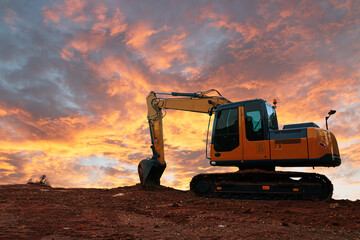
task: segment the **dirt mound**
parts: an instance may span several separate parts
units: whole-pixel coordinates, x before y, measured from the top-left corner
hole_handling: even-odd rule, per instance
[[[181,191],[170,188],[160,187],[150,190],[143,190],[139,185],[110,189],[104,189],[54,188],[33,184],[26,185],[12,185],[0,186],[0,238],[11,239],[161,239],[271,239],[360,239],[360,201],[333,200],[328,202],[294,201],[248,201],[225,199],[207,199],[195,196],[187,191]]]

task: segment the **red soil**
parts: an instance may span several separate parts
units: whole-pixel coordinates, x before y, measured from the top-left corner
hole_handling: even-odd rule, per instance
[[[110,189],[75,189],[53,188],[35,184],[11,185],[0,186],[0,238],[7,239],[157,239],[330,239],[360,239],[360,201],[332,200],[328,202],[310,201],[251,201],[224,199],[208,199],[195,196],[187,191],[181,191],[164,187],[151,190],[143,190],[139,185]]]

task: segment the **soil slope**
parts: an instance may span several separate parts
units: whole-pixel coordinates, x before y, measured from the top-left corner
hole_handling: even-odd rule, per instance
[[[162,187],[151,190],[143,190],[139,185],[110,189],[77,189],[53,188],[35,184],[11,185],[0,186],[0,238],[5,239],[177,239],[351,239],[360,239],[360,201],[331,200],[327,202],[311,201],[251,201],[224,199],[208,199],[195,196],[187,191],[181,191],[170,188]]]

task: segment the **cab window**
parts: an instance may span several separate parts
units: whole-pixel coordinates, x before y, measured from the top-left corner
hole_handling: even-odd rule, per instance
[[[214,150],[219,152],[224,151],[230,151],[234,149],[239,146],[239,127],[238,112],[238,108],[219,110],[216,115],[213,141],[214,145]]]
[[[246,138],[250,141],[255,141],[264,140],[264,124],[262,120],[261,108],[261,104],[258,102],[250,102],[245,104],[245,109],[244,107],[245,113],[245,118]]]
[[[277,118],[275,110],[270,104],[266,103],[266,107],[268,118],[268,124],[269,130],[278,130],[278,125]]]

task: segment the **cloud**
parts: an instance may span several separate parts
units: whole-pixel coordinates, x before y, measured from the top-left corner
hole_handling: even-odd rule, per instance
[[[159,29],[153,29],[149,22],[139,22],[132,27],[127,34],[127,40],[126,42],[129,47],[135,50],[145,61],[147,65],[151,67],[152,71],[166,70],[172,67],[175,61],[183,61],[187,59],[187,55],[183,42],[187,35],[184,31],[184,29],[179,30],[174,30],[169,27],[165,25]]]
[[[152,90],[162,92],[194,92],[216,88],[227,98],[233,101],[261,98],[271,102],[274,97],[279,101],[277,111],[280,125],[311,121],[325,127],[324,118],[330,109],[336,109],[337,113],[329,119],[330,130],[337,136],[344,164],[332,170],[320,170],[334,178],[335,186],[350,186],[360,171],[358,166],[359,116],[360,89],[359,24],[359,1],[303,1],[299,3],[284,1],[195,2],[123,1],[56,1],[56,2],[4,1],[1,8],[0,61],[0,183],[19,183],[46,173],[53,186],[111,187],[138,183],[137,165],[140,160],[151,156],[147,118],[146,95]],[[191,177],[201,172],[229,171],[233,169],[211,167],[204,155],[208,115],[168,110],[164,122],[164,136],[168,166],[162,180],[165,185],[186,189]],[[336,196],[354,198],[350,193],[340,192]]]
[[[7,24],[11,25],[15,25],[18,21],[19,20],[17,16],[16,11],[15,13],[12,9],[6,8],[5,9],[5,10],[7,14],[4,18],[4,20]]]

